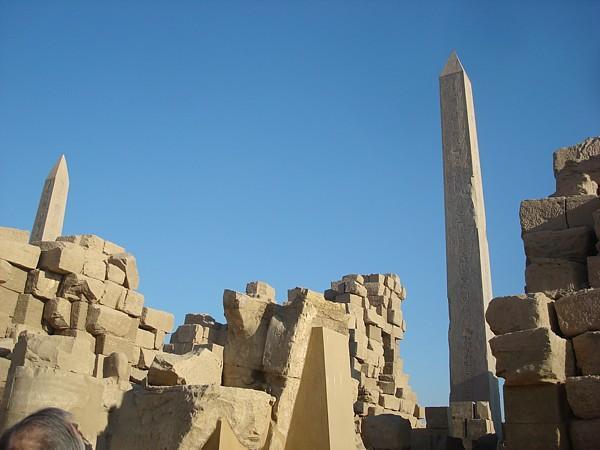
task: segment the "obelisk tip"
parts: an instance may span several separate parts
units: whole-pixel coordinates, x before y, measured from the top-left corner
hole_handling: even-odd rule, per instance
[[[461,63],[455,51],[453,51],[448,59],[444,68],[440,75],[442,77],[456,73],[465,72],[464,68]]]
[[[59,158],[53,167],[48,176],[48,178],[51,178],[56,177],[59,171],[64,171],[66,177],[68,177],[68,172],[66,159],[64,154],[61,154]]]

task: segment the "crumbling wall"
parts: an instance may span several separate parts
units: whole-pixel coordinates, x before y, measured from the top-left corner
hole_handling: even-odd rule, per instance
[[[600,317],[600,258],[597,254],[600,234],[600,198],[596,195],[600,178],[600,138],[591,138],[578,145],[561,149],[554,153],[554,172],[556,179],[556,194],[544,199],[523,201],[520,210],[521,227],[526,257],[525,294],[496,298],[490,304],[486,313],[486,319],[495,335],[489,343],[496,360],[496,374],[504,379],[505,441],[506,449],[558,449],[591,450],[600,448]]]

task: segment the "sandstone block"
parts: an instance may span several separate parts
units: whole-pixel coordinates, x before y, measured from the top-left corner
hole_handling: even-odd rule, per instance
[[[399,399],[393,395],[383,394],[381,394],[379,398],[379,405],[380,405],[384,408],[390,410],[398,411],[400,408],[400,399]]]
[[[111,308],[116,309],[118,304],[125,304],[125,298],[127,294],[127,290],[123,287],[115,283],[107,280],[104,284],[104,291],[102,295],[99,300],[99,303],[106,306]]]
[[[0,238],[0,258],[13,264],[14,265],[27,269],[36,269],[40,256],[40,248],[29,244],[13,240],[8,240]]]
[[[56,241],[69,242],[82,247],[102,253],[104,249],[105,243],[104,239],[92,234],[84,234],[86,235],[81,235],[61,236],[57,237]]]
[[[109,241],[105,240],[103,251],[104,254],[111,255],[117,254],[124,253],[126,252],[125,248],[122,247],[116,244]]]
[[[107,334],[101,334],[96,337],[95,353],[105,355],[103,356],[108,356],[114,353],[120,353],[126,355],[129,362],[133,363],[137,363],[139,358],[135,358],[137,357],[135,346],[132,342],[126,339]]]
[[[125,271],[120,268],[114,264],[110,263],[106,265],[107,267],[106,279],[120,285],[124,285],[126,276]]]
[[[341,293],[348,293],[358,295],[362,297],[367,297],[368,293],[366,288],[356,280],[349,279],[344,281],[338,285],[338,291]]]
[[[143,307],[142,311],[141,320],[141,327],[151,330],[158,330],[168,332],[172,330],[174,322],[174,318],[173,314],[155,309],[147,307]]]
[[[370,415],[364,418],[361,431],[364,444],[368,448],[396,449],[409,448],[411,436],[411,426],[409,421],[398,415],[385,414],[379,415]]]
[[[505,385],[520,385],[565,382],[568,365],[567,359],[568,355],[567,341],[554,334],[551,330],[544,328],[514,332],[494,337],[490,341],[492,353],[496,359],[496,375],[505,379]]]
[[[61,330],[70,328],[71,312],[71,303],[66,299],[59,297],[54,297],[54,298],[46,302],[43,309],[43,318],[50,327],[55,330]]]
[[[436,429],[448,429],[448,424],[449,414],[448,407],[425,407],[425,417],[427,425],[427,428]]]
[[[84,374],[92,376],[95,360],[95,356],[90,350],[89,345],[85,340],[64,336],[52,335],[52,336],[30,333],[22,333],[19,337],[13,352],[13,365],[17,366],[32,367],[42,367]]]
[[[388,322],[399,327],[402,326],[403,319],[403,315],[401,310],[397,309],[387,309],[387,318]]]
[[[86,330],[94,336],[108,334],[118,337],[124,337],[131,333],[132,322],[133,320],[129,316],[122,312],[114,310],[106,306],[91,304],[88,309],[86,324]]]
[[[143,294],[133,290],[129,289],[124,296],[120,297],[118,302],[116,308],[134,317],[141,317],[143,311],[144,303],[144,298]]]
[[[268,284],[262,281],[252,281],[247,284],[246,289],[246,294],[252,297],[256,298],[260,298],[270,302],[276,303],[276,297],[274,288]]]
[[[556,320],[554,316],[553,303],[547,296],[542,293],[534,293],[534,294],[510,296],[504,297],[497,297],[490,302],[485,315],[490,328],[495,335],[499,335],[519,331],[536,328],[552,328],[556,329]]]
[[[348,318],[343,304],[331,302],[324,299],[323,294],[305,288],[298,287],[288,290],[288,303],[298,302],[297,301],[310,303],[315,308],[317,313],[313,321],[313,327],[323,327],[337,332],[341,334],[348,335]]]
[[[135,290],[139,288],[139,273],[138,273],[136,260],[134,256],[128,253],[119,253],[117,254],[113,254],[110,256],[109,263],[114,265],[118,267],[125,272],[126,276],[125,283],[125,287]]]
[[[600,375],[591,375],[587,376],[569,377],[566,384],[566,391],[569,404],[574,414],[581,419],[593,419],[600,418]]]
[[[77,339],[80,341],[82,346],[85,344],[89,352],[94,352],[95,350],[96,341],[95,337],[85,331],[73,329],[69,328],[64,330],[56,330],[55,335],[65,336]]]
[[[49,243],[43,243],[39,264],[40,268],[48,270],[52,272],[63,274],[71,273],[76,274],[81,274],[85,260],[85,250],[81,247],[72,243],[60,242],[51,242]]]
[[[570,415],[564,384],[551,384],[547,383],[543,384],[518,386],[504,386],[504,402],[506,422],[511,423],[527,424],[534,423],[559,423],[568,419]]]
[[[534,231],[557,230],[562,230],[567,228],[566,210],[566,202],[564,197],[557,197],[538,200],[526,200],[520,203],[520,219],[522,235]]]
[[[130,403],[124,405],[123,411],[114,422],[114,436],[111,442],[111,448],[133,449],[174,448],[182,450],[202,449],[210,438],[219,420],[226,420],[230,425],[236,437],[244,447],[250,450],[258,450],[265,447],[271,417],[272,397],[266,393],[254,390],[233,388],[214,385],[205,386],[180,386],[134,390]],[[165,421],[168,416],[171,420]]]
[[[170,343],[202,343],[204,339],[205,328],[203,326],[196,324],[185,324],[178,327],[175,332],[171,336]]]
[[[195,352],[191,352],[184,355],[178,355],[163,353],[156,354],[148,373],[148,383],[155,386],[170,386],[190,384],[192,385],[221,384],[222,368],[222,361],[210,351],[206,349],[202,349]]]
[[[386,286],[383,282],[365,282],[364,287],[366,288],[368,296],[382,296],[384,295]]]
[[[2,259],[0,259],[0,285],[5,283],[11,279],[11,274],[13,266],[8,262]]]
[[[0,313],[4,314],[9,317],[13,317],[17,306],[18,299],[20,294],[11,290],[6,289],[0,285]]]
[[[156,350],[147,349],[142,347],[140,350],[140,357],[138,362],[137,367],[141,369],[149,369],[151,366],[154,359],[158,353]]]
[[[62,275],[52,273],[47,271],[37,269],[29,272],[24,293],[32,294],[38,297],[46,299],[52,299],[57,295],[60,283],[62,280]]]
[[[44,306],[43,302],[29,294],[21,294],[18,298],[13,318],[13,322],[17,324],[21,324],[35,328],[42,329],[42,321]]]
[[[89,303],[85,301],[76,301],[72,302],[71,310],[70,325],[70,329],[82,330],[86,330],[87,315],[88,311]]]
[[[568,226],[572,228],[575,227],[585,226],[593,229],[594,225],[593,214],[596,210],[600,209],[600,198],[595,195],[581,195],[575,196],[565,197],[566,203],[566,213]]]
[[[128,356],[123,353],[117,353],[115,352],[106,357],[103,362],[103,377],[108,378],[115,378],[121,382],[129,382],[130,376],[130,367]]]
[[[600,332],[597,331],[593,332],[589,332],[576,336],[573,340],[573,344],[575,355],[577,365],[583,375],[600,375]]]
[[[526,285],[525,289],[527,293],[536,292],[549,292],[561,290],[565,290],[572,291],[582,289],[587,286],[587,267],[583,264],[571,261],[556,259],[548,259],[540,258],[526,267],[525,276]]]
[[[594,245],[597,240],[591,228],[583,226],[559,230],[552,230],[527,233],[523,238],[526,256],[533,262],[540,258],[550,258],[567,260],[585,263],[587,257],[595,253]]]
[[[135,344],[139,347],[147,349],[154,349],[155,341],[155,337],[153,332],[138,328],[136,337]]]
[[[162,350],[166,333],[164,331],[158,330],[154,332],[155,336],[155,347],[153,347],[157,350]]]
[[[504,428],[505,444],[508,450],[569,450],[569,438],[566,423],[548,423],[524,424],[506,423]]]
[[[587,258],[588,281],[591,288],[600,288],[600,256],[591,256]]]
[[[104,282],[83,275],[73,274],[69,274],[64,277],[62,284],[59,289],[58,295],[73,301],[86,299],[91,302],[96,302],[104,295],[105,287]]]
[[[600,331],[600,289],[591,289],[584,291],[576,292],[572,294],[566,295],[556,301],[555,306],[559,325],[562,332],[566,337],[572,337],[590,331]]]
[[[574,420],[570,422],[570,426],[569,428],[572,446],[572,450],[600,450],[600,419],[595,419],[593,420]]]
[[[8,227],[0,227],[0,240],[4,240],[13,241],[21,243],[29,243],[29,231]]]
[[[10,272],[10,276],[6,277],[7,278],[0,286],[6,289],[14,291],[20,294],[25,292],[28,276],[28,271],[15,266],[11,266],[11,263],[3,262],[7,265],[11,267]]]

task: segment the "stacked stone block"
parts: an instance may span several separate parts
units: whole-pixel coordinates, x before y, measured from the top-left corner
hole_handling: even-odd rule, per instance
[[[355,413],[358,419],[371,415],[394,415],[404,419],[409,423],[411,428],[422,426],[420,421],[424,416],[424,409],[418,405],[416,395],[409,385],[409,375],[404,372],[402,359],[399,354],[399,344],[406,330],[406,323],[402,316],[401,304],[407,294],[396,274],[375,274],[363,275],[351,274],[331,283],[331,289],[325,292],[325,297],[331,301],[344,304],[349,317],[349,345],[352,377],[356,380],[356,391]],[[376,442],[372,442],[373,447],[379,447]],[[361,421],[357,419],[357,425],[361,427]]]
[[[505,379],[504,400],[506,421],[504,433],[506,449],[558,449],[591,450],[600,448],[600,391],[598,387],[600,367],[597,363],[600,351],[600,281],[598,247],[600,232],[600,199],[597,192],[600,179],[600,138],[591,138],[577,145],[558,150],[554,155],[554,172],[556,179],[556,193],[547,199],[522,201],[520,212],[521,227],[526,256],[526,294],[493,299],[488,308],[485,318],[496,336],[489,341],[496,360],[496,374]]]

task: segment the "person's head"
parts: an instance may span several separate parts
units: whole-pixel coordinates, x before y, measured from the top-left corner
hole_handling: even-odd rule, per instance
[[[71,414],[59,408],[45,408],[34,413],[25,418],[4,432],[0,440],[0,450],[86,450],[87,446],[72,418]]]

